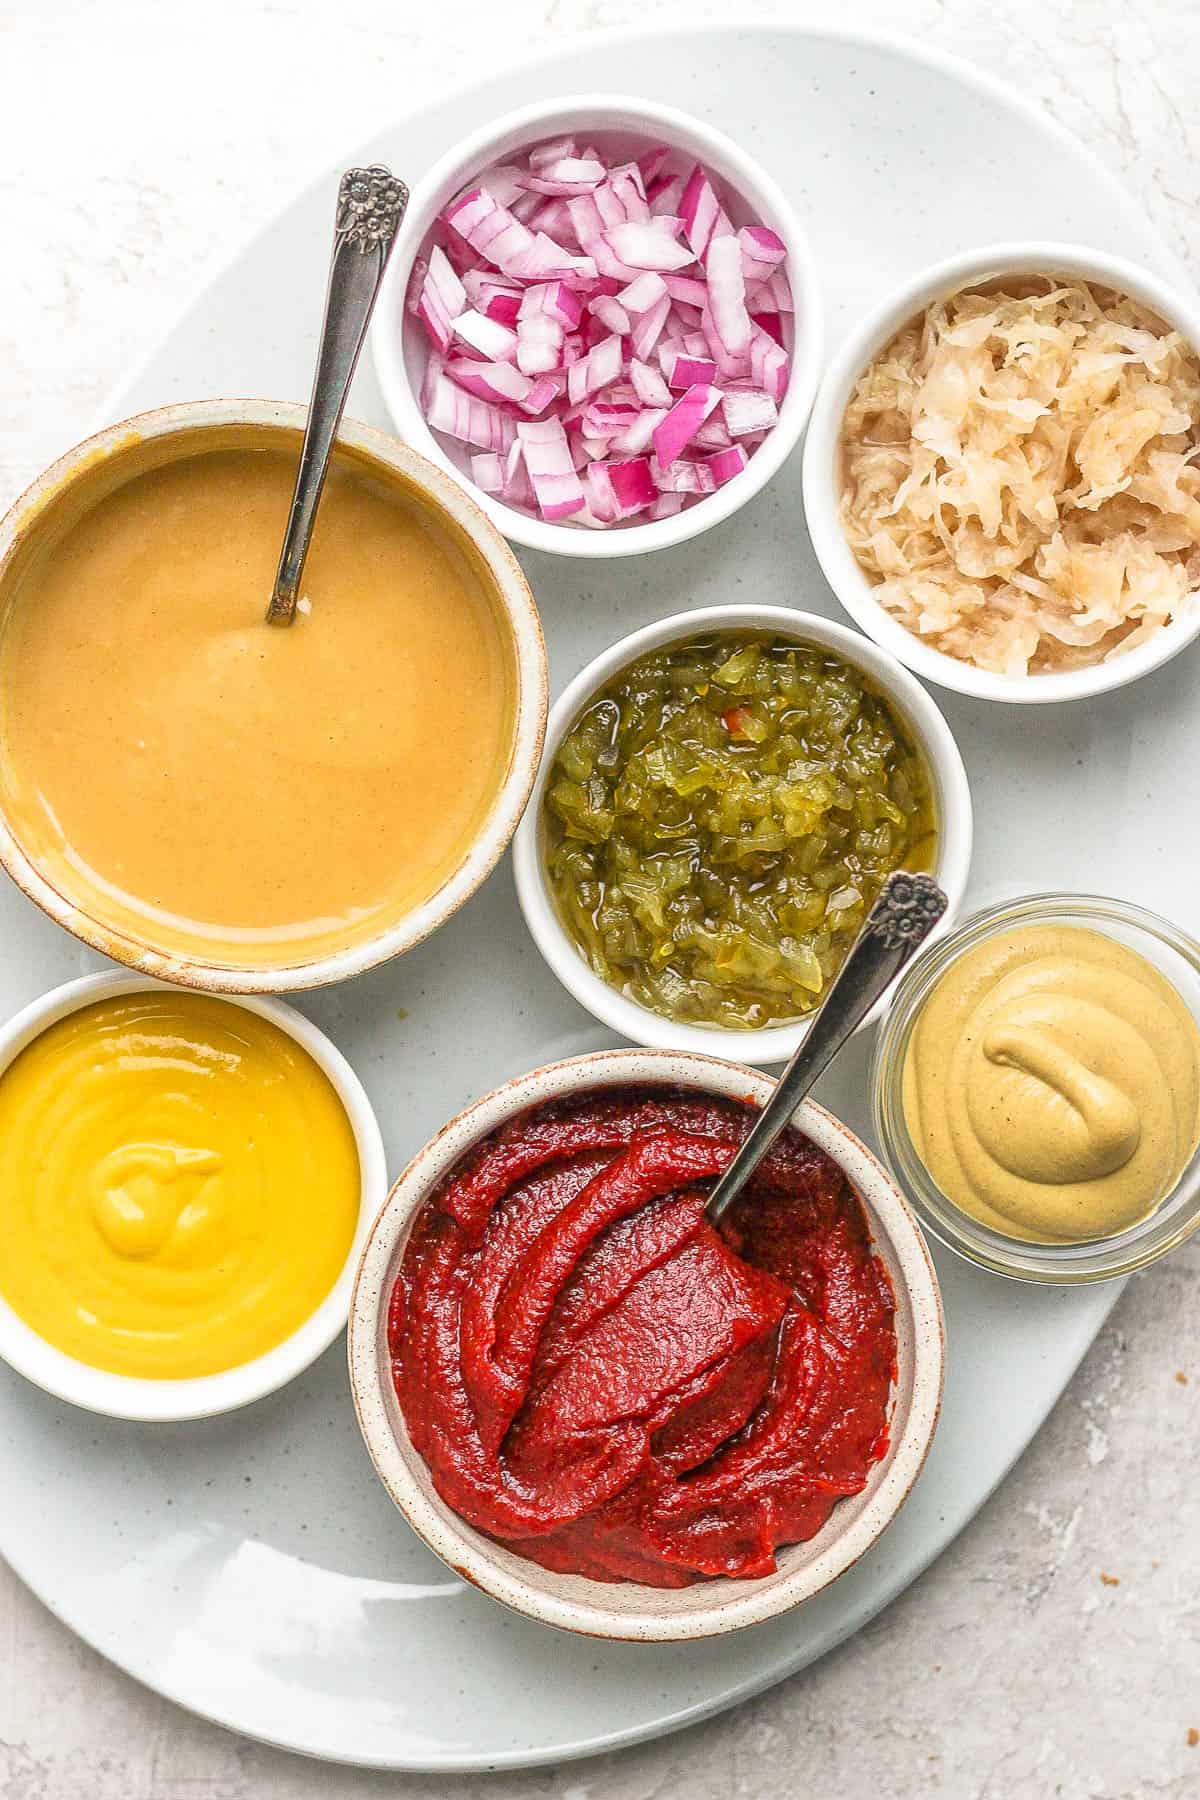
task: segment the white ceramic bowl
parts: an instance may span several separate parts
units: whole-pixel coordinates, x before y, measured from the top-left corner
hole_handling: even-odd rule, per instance
[[[0,1298],[0,1356],[22,1375],[57,1398],[98,1413],[133,1421],[176,1421],[202,1418],[228,1412],[276,1391],[308,1367],[330,1345],[346,1324],[354,1275],[366,1234],[387,1192],[386,1158],[377,1119],[357,1075],[329,1039],[300,1013],[275,999],[249,998],[221,1002],[259,1014],[288,1034],[308,1053],[330,1081],[346,1111],[354,1133],[361,1173],[360,1209],[355,1235],[338,1279],[319,1306],[294,1333],[266,1353],[239,1366],[204,1377],[154,1380],[93,1368],[47,1343]],[[41,1032],[67,1016],[102,999],[167,988],[167,984],[136,975],[113,973],[90,976],[65,984],[38,998],[0,1028],[0,1075]]]
[[[65,929],[104,954],[148,976],[219,992],[289,992],[344,980],[415,946],[452,915],[477,888],[502,856],[524,808],[541,751],[548,694],[546,658],[539,618],[528,584],[509,546],[466,494],[440,469],[381,431],[344,419],[337,437],[337,449],[382,480],[407,490],[453,539],[478,556],[490,575],[500,624],[507,628],[513,662],[513,729],[508,761],[493,801],[457,865],[432,895],[373,936],[295,963],[245,967],[169,950],[98,920],[86,911],[87,898],[62,891],[45,876],[0,811],[0,862],[23,892]],[[61,510],[87,505],[136,473],[209,448],[229,448],[246,432],[299,453],[307,408],[264,400],[216,399],[171,405],[121,421],[77,445],[43,473],[0,519],[0,618],[25,556],[43,534],[56,530]]]
[[[534,549],[586,558],[632,555],[681,543],[727,518],[764,486],[798,443],[812,407],[822,358],[822,325],[815,262],[805,234],[788,199],[758,164],[722,133],[681,111],[630,96],[586,95],[526,106],[486,125],[442,158],[415,188],[392,255],[371,331],[375,367],[386,405],[401,437],[466,485],[476,502],[511,540]],[[787,267],[795,302],[796,333],[785,345],[792,357],[789,386],[776,423],[739,476],[670,519],[598,530],[544,521],[482,492],[470,478],[470,446],[449,446],[431,432],[417,399],[428,358],[428,339],[405,305],[414,259],[427,251],[439,213],[475,176],[519,150],[568,133],[600,137],[602,148],[615,139],[639,150],[663,141],[702,162],[728,185],[735,225],[753,218],[777,231],[789,249]]]
[[[1057,274],[1084,279],[1125,293],[1153,310],[1200,348],[1200,304],[1142,268],[1102,252],[1056,241],[993,245],[954,256],[904,283],[850,331],[825,372],[813,410],[804,452],[803,493],[807,525],[820,564],[839,602],[864,631],[919,675],[942,686],[974,697],[1011,703],[1046,703],[1087,698],[1121,687],[1160,666],[1192,641],[1200,630],[1200,607],[1192,618],[1174,622],[1153,639],[1109,663],[1062,673],[1008,676],[978,669],[921,641],[876,601],[872,582],[853,556],[840,523],[839,439],[845,409],[858,378],[899,329],[933,301],[994,278],[1022,274]]]
[[[499,1545],[469,1526],[437,1496],[424,1461],[412,1447],[394,1391],[386,1339],[387,1301],[416,1215],[436,1184],[478,1140],[525,1109],[568,1094],[639,1084],[679,1085],[732,1098],[766,1103],[774,1084],[768,1077],[740,1066],[691,1055],[622,1050],[575,1058],[532,1072],[474,1103],[419,1152],[400,1177],[369,1236],[353,1294],[349,1337],[350,1375],[360,1426],[379,1475],[395,1503],[424,1542],[463,1577],[518,1611],[545,1623],[591,1636],[642,1641],[692,1641],[770,1620],[820,1592],[869,1550],[901,1508],[922,1467],[937,1422],[943,1379],[944,1335],[939,1287],[925,1243],[903,1196],[867,1149],[826,1110],[807,1100],[796,1113],[796,1124],[841,1166],[863,1203],[877,1251],[889,1272],[896,1298],[897,1372],[892,1394],[889,1448],[859,1495],[839,1501],[823,1529],[810,1541],[780,1549],[776,1574],[757,1580],[719,1578],[674,1591],[632,1582],[606,1583],[551,1572]]]
[[[759,1030],[737,1030],[672,1021],[627,998],[593,972],[562,923],[545,875],[541,816],[544,791],[560,743],[597,690],[639,656],[662,645],[711,631],[762,630],[829,648],[867,674],[888,697],[923,753],[933,781],[940,848],[934,872],[950,902],[934,936],[950,929],[965,893],[973,836],[972,807],[965,768],[951,731],[931,696],[894,659],[856,632],[820,617],[786,608],[742,603],[678,614],[624,637],[582,669],[551,708],[542,763],[512,849],[518,896],[528,926],[547,963],[570,993],[599,1020],[635,1043],[769,1065],[788,1060],[809,1030],[810,1019]],[[882,1015],[882,1001],[863,1021],[863,1026]]]

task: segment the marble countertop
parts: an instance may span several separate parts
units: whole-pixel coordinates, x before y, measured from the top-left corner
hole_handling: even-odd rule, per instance
[[[649,1746],[552,1771],[450,1780],[330,1770],[233,1737],[145,1691],[77,1641],[0,1565],[0,1800],[474,1800],[715,1800],[840,1795],[849,1800],[1158,1800],[1200,1793],[1200,1485],[1194,1476],[1200,1411],[1200,1242],[1132,1284],[1039,1438],[975,1522],[907,1594],[839,1652],[735,1713]],[[433,89],[489,70],[520,50],[601,26],[726,15],[709,0],[469,0],[430,10],[406,0],[205,0],[4,0],[0,8],[0,347],[0,506],[84,431],[108,389],[233,250],[370,127]],[[1200,6],[1181,0],[842,0],[841,21],[888,26],[964,55],[1038,100],[1131,185],[1164,235],[1199,277]],[[759,17],[821,18],[829,9],[808,0],[756,0]]]

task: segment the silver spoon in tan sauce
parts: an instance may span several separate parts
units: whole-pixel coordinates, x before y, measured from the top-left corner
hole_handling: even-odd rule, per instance
[[[409,200],[408,188],[381,164],[349,170],[341,177],[324,318],[300,461],[281,556],[266,617],[268,624],[290,626],[296,614],[300,584],[338,427],[393,244]]]

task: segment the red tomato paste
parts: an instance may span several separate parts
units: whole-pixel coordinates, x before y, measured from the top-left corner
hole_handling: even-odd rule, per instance
[[[604,1091],[527,1111],[488,1138],[441,1184],[416,1221],[390,1301],[389,1337],[395,1385],[410,1434],[445,1502],[475,1527],[551,1570],[671,1587],[714,1576],[758,1577],[774,1570],[776,1547],[815,1535],[840,1497],[858,1492],[886,1448],[889,1396],[895,1368],[894,1299],[886,1269],[873,1253],[861,1205],[836,1163],[796,1131],[782,1137],[718,1231],[703,1220],[704,1197],[749,1128],[754,1109],[732,1101],[658,1089]]]

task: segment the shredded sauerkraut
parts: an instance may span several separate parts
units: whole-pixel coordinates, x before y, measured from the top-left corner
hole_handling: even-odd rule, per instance
[[[898,334],[858,381],[843,421],[841,518],[849,542],[882,604],[912,632],[942,651],[987,670],[1016,675],[1079,668],[1125,653],[1189,610],[1200,581],[1200,360],[1192,346],[1148,309],[1111,289],[1046,277],[965,290],[932,305]]]

